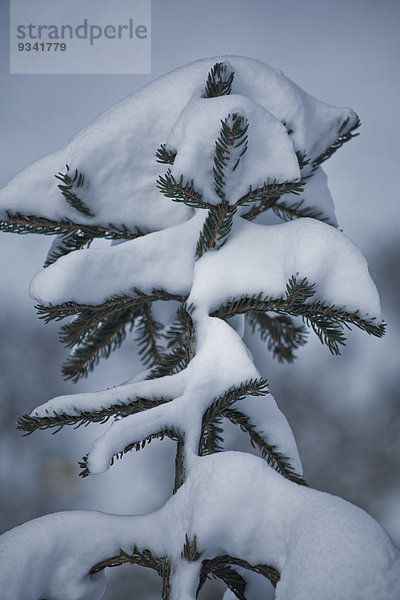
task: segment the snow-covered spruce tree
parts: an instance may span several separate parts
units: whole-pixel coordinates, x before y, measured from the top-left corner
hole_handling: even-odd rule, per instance
[[[344,331],[353,325],[379,338],[384,332],[377,293],[359,249],[339,230],[321,164],[353,135],[360,122],[352,110],[330,106],[312,98],[279,72],[254,60],[235,56],[198,61],[159,79],[103,114],[64,148],[34,164],[12,180],[1,192],[2,230],[56,235],[43,269],[31,282],[31,295],[37,300],[39,313],[46,321],[72,317],[61,329],[61,341],[73,350],[63,369],[65,377],[77,381],[121,344],[129,330],[135,334],[146,369],[124,384],[99,392],[57,397],[20,418],[18,426],[23,432],[112,420],[81,462],[83,476],[105,472],[115,459],[157,437],[169,437],[176,441],[176,478],[172,496],[160,511],[143,516],[119,516],[93,512],[62,513],[45,516],[9,531],[0,538],[2,599],[90,600],[103,596],[105,567],[134,562],[155,569],[163,579],[163,599],[192,600],[210,574],[223,580],[237,598],[246,598],[246,572],[259,572],[274,584],[278,600],[396,600],[400,594],[400,555],[383,529],[368,514],[340,499],[307,487],[291,429],[255,367],[243,340],[244,328],[259,334],[277,360],[293,361],[295,351],[305,343],[308,326],[335,355],[345,340]],[[223,450],[223,420],[231,421],[245,431],[262,456]],[[160,322],[160,300],[177,308],[173,322]],[[94,237],[114,240],[112,246],[88,249]]]

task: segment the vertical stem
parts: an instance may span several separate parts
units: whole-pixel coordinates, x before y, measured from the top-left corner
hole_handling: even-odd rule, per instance
[[[184,482],[184,468],[183,457],[184,443],[183,439],[179,438],[177,442],[175,462],[175,483],[173,491],[174,495],[181,486]]]

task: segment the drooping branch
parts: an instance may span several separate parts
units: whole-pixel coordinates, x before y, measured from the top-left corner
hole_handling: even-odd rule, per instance
[[[164,352],[157,363],[153,367],[146,379],[152,379],[171,375],[179,372],[186,368],[195,355],[195,330],[191,315],[194,309],[192,305],[188,306],[186,302],[182,302],[177,311],[177,319],[163,336],[167,341],[167,347],[171,350],[168,352]]]
[[[156,159],[158,163],[164,164],[168,164],[172,165],[174,162],[176,155],[177,154],[171,151],[172,150],[167,149],[165,144],[161,144],[159,148],[157,149],[156,154]]]
[[[54,413],[52,415],[40,416],[25,414],[18,418],[17,425],[17,429],[24,431],[26,436],[37,430],[41,430],[55,428],[54,434],[67,425],[72,425],[76,428],[82,426],[86,426],[92,423],[104,423],[113,417],[123,417],[156,407],[169,401],[170,400],[162,397],[158,398],[145,398],[135,397],[135,400],[124,402],[117,402],[106,407],[101,408],[97,410],[76,410],[74,414],[64,412]]]
[[[374,317],[370,320],[360,317],[358,310],[350,313],[346,309],[327,304],[322,301],[308,301],[315,293],[315,284],[309,284],[305,277],[299,283],[296,277],[292,277],[287,284],[286,297],[274,298],[265,296],[261,293],[251,296],[244,295],[227,301],[211,314],[220,318],[227,318],[237,314],[241,314],[255,311],[262,312],[273,311],[279,314],[285,314],[302,317],[305,323],[310,326],[317,335],[322,343],[326,345],[333,354],[340,354],[339,345],[344,345],[346,339],[343,332],[344,327],[349,328],[353,325],[371,335],[382,337],[385,332],[385,323],[376,326]]]
[[[329,158],[345,143],[349,141],[355,137],[359,135],[359,133],[353,133],[361,126],[361,122],[358,117],[355,122],[351,127],[346,130],[349,122],[349,116],[342,124],[339,130],[339,135],[337,139],[321,154],[317,158],[313,160],[313,167],[317,167]]]
[[[246,586],[246,581],[238,572],[231,568],[231,564],[245,569],[250,570],[263,576],[268,579],[275,588],[280,579],[280,575],[277,569],[271,566],[265,565],[252,565],[245,560],[225,555],[221,555],[211,559],[203,560],[200,574],[199,583],[196,596],[198,595],[206,580],[211,575],[222,580],[236,596],[240,600],[246,600],[245,592]]]
[[[242,217],[248,220],[252,220],[265,211],[270,209],[280,218],[285,221],[302,218],[313,218],[333,226],[334,224],[329,217],[320,210],[316,209],[311,206],[304,206],[305,201],[302,199],[291,203],[287,201],[280,200],[280,196],[276,197],[271,197],[267,196],[256,204],[246,213]],[[299,188],[282,193],[292,193],[297,195],[302,192],[302,188]],[[295,187],[297,184],[293,184]]]
[[[238,386],[233,386],[220,396],[214,399],[203,414],[202,423],[202,431],[200,439],[198,452],[199,456],[203,456],[217,452],[223,451],[223,438],[222,417],[226,416],[230,407],[237,402],[244,399],[247,395],[256,396],[263,396],[269,393],[267,382],[263,377],[257,380],[252,379],[244,382]]]
[[[39,317],[47,323],[53,320],[59,321],[67,317],[73,316],[78,314],[82,316],[82,323],[86,318],[89,319],[95,314],[99,320],[109,315],[111,311],[121,311],[131,307],[138,302],[161,300],[176,300],[183,303],[186,299],[186,296],[171,294],[163,290],[153,289],[150,293],[145,293],[135,288],[132,295],[124,294],[113,296],[99,304],[81,304],[71,301],[56,305],[37,305],[36,307]]]
[[[150,435],[143,439],[133,441],[120,451],[112,456],[110,462],[110,466],[114,465],[115,460],[119,460],[126,454],[130,452],[134,449],[137,451],[141,450],[153,440],[158,439],[162,440],[167,437],[176,442],[182,443],[183,439],[180,433],[172,427],[166,427]],[[88,455],[85,455],[79,463],[81,470],[79,474],[82,478],[88,477],[90,474],[90,470],[88,466]]]
[[[307,482],[293,468],[289,458],[281,453],[274,444],[270,444],[266,439],[257,432],[255,425],[251,424],[249,418],[237,408],[228,408],[223,415],[233,423],[239,425],[242,431],[249,435],[252,446],[259,449],[262,456],[272,468],[281,474],[287,479],[301,485],[308,486]]]
[[[295,359],[294,351],[307,343],[307,331],[303,325],[297,326],[293,323],[291,318],[286,315],[277,315],[273,316],[267,313],[258,311],[251,311],[245,315],[253,333],[257,331],[262,341],[267,342],[267,348],[280,363],[286,361],[290,363]]]
[[[134,239],[144,234],[137,228],[134,232],[123,225],[118,226],[110,223],[107,227],[100,225],[90,225],[67,220],[56,221],[37,215],[27,215],[17,212],[7,211],[7,218],[0,220],[0,231],[22,234],[34,233],[44,235],[54,235],[67,236],[80,233],[88,238],[121,239]]]
[[[93,240],[93,236],[84,232],[78,231],[65,236],[58,236],[56,244],[52,246],[47,256],[43,266],[45,268],[56,262],[61,257],[73,251],[82,249],[83,248],[88,248]]]
[[[103,319],[96,328],[87,333],[80,343],[74,347],[71,353],[62,366],[62,373],[65,379],[77,382],[80,378],[85,377],[90,373],[99,362],[101,358],[108,358],[113,351],[120,347],[126,338],[126,330],[128,326],[132,330],[136,318],[140,317],[142,313],[142,307],[139,303],[132,309],[117,312],[110,316]]]
[[[160,347],[160,343],[162,336],[163,325],[155,320],[152,315],[150,303],[146,302],[143,306],[140,316],[138,317],[135,332],[135,340],[139,349],[139,355],[144,365],[151,367],[162,362],[163,358],[162,348]]]
[[[86,216],[92,217],[96,216],[90,209],[78,195],[77,190],[83,186],[84,182],[84,175],[76,169],[72,178],[69,174],[69,166],[66,165],[67,172],[65,174],[59,173],[55,177],[63,183],[57,186],[66,200],[66,202],[76,210]]]
[[[104,560],[94,565],[90,570],[90,574],[93,575],[106,568],[119,566],[123,564],[137,564],[141,566],[155,570],[162,579],[162,600],[169,600],[170,596],[170,582],[171,564],[169,559],[165,556],[157,557],[148,548],[141,551],[135,546],[131,554],[126,552],[121,549],[119,554]]]

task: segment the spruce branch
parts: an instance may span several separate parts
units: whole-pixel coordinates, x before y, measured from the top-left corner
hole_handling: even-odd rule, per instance
[[[54,235],[67,236],[80,233],[91,238],[118,239],[134,239],[144,234],[137,227],[135,231],[130,230],[124,225],[115,225],[111,223],[106,227],[101,225],[91,225],[79,223],[66,219],[67,220],[56,221],[37,215],[26,215],[18,212],[6,211],[7,217],[0,220],[0,231],[11,233],[24,234],[34,233],[42,235]]]
[[[306,217],[315,219],[335,227],[335,223],[326,215],[323,212],[312,207],[304,206],[304,199],[301,200],[291,203],[280,201],[271,207],[275,214],[284,221],[288,221],[300,218],[304,218]]]
[[[241,159],[247,150],[247,142],[248,138],[247,133],[249,125],[247,119],[241,115],[235,113],[228,115],[224,121],[221,120],[221,127],[218,139],[216,140],[215,147],[213,174],[215,191],[222,201],[226,201],[225,189],[226,179],[230,172],[234,172],[238,166]]]
[[[316,288],[315,284],[310,284],[306,278],[301,279],[303,280],[298,281],[296,276],[292,276],[289,280],[286,285],[286,299],[288,303],[289,308],[298,304],[302,304],[304,303],[315,295]]]
[[[216,63],[211,69],[208,75],[205,89],[202,97],[207,98],[217,97],[230,94],[234,77],[234,72],[232,67],[228,61],[223,61],[225,62]]]
[[[71,252],[86,247],[88,248],[93,240],[93,236],[88,233],[77,231],[65,236],[61,237],[57,246],[56,249],[52,249],[49,253],[43,266],[45,268],[57,261],[60,257],[70,253]]]
[[[185,182],[182,174],[177,182],[170,169],[168,169],[164,176],[159,177],[156,184],[161,193],[166,197],[176,202],[182,202],[191,207],[196,208],[214,209],[214,205],[202,199],[202,194],[194,188],[193,180]]]
[[[67,171],[65,174],[59,173],[55,177],[63,182],[57,186],[61,192],[68,204],[78,211],[86,216],[94,217],[95,215],[76,193],[76,190],[83,186],[84,182],[84,175],[76,170],[72,178],[68,173],[70,169],[68,165],[66,165]]]
[[[188,306],[186,302],[182,302],[179,306],[176,313],[177,318],[166,328],[162,336],[166,343],[167,348],[173,348],[177,346],[187,345],[191,339],[193,343],[194,333],[194,327],[191,315],[192,315],[194,308],[193,304]]]
[[[98,327],[106,320],[116,316],[122,313],[125,314],[127,310],[125,306],[123,309],[119,308],[113,309],[105,309],[104,311],[94,312],[84,310],[76,315],[70,322],[62,325],[59,332],[59,340],[66,348],[72,348],[84,342],[86,338],[95,332]],[[132,309],[139,307],[139,302],[132,305]]]
[[[296,155],[298,162],[300,170],[301,171],[303,171],[305,167],[306,167],[311,164],[311,159],[304,153],[300,151],[296,151]],[[315,169],[311,169],[311,171],[308,175],[303,178],[307,179],[311,177],[315,171]]]
[[[266,565],[252,565],[245,560],[234,557],[223,555],[211,559],[207,559],[202,562],[198,588],[196,594],[197,597],[209,574],[222,579],[235,595],[241,600],[246,600],[245,592],[246,582],[234,569],[232,574],[224,569],[230,569],[230,565],[238,566],[244,569],[250,570],[266,577],[275,588],[280,579],[280,574],[274,567]],[[243,579],[240,582],[239,578]]]
[[[166,348],[170,349],[185,343],[185,337],[188,332],[188,325],[184,322],[177,318],[166,328],[162,335],[162,336],[166,343]]]
[[[156,158],[158,163],[164,164],[168,164],[172,165],[174,162],[176,156],[176,152],[172,152],[172,151],[167,149],[165,144],[161,144],[159,148],[157,149],[156,154]]]
[[[205,423],[203,418],[202,429],[202,433],[199,445],[199,456],[204,456],[224,451],[224,442],[222,420],[220,417],[216,417]]]
[[[252,424],[247,416],[237,408],[228,408],[224,416],[233,423],[239,425],[242,431],[249,435],[251,444],[255,448],[257,447],[261,452],[261,456],[266,460],[269,465],[286,478],[298,484],[306,486],[308,485],[302,476],[298,475],[291,465],[290,459],[279,451],[276,446],[267,442],[267,440],[256,431],[256,427]]]
[[[275,588],[280,578],[279,572],[272,566],[259,564],[253,565],[242,559],[226,555],[222,555],[202,561],[198,587],[196,593],[197,598],[207,579],[211,576],[222,580],[239,600],[246,600],[245,592],[246,586],[246,581],[231,565],[258,573],[266,577]],[[108,567],[112,568],[125,564],[135,564],[155,570],[163,580],[162,600],[169,600],[171,591],[170,584],[171,564],[167,556],[155,556],[150,550],[146,549],[141,551],[135,546],[131,555],[121,549],[119,554],[97,563],[91,568],[90,573],[92,575]],[[191,543],[186,535],[185,544],[190,547],[190,556],[198,553],[196,536]],[[200,553],[197,560],[202,557]]]
[[[289,193],[297,195],[301,193],[306,179],[304,177],[300,183],[287,183],[279,185],[275,185],[271,195],[267,194],[256,204],[254,204],[250,210],[242,216],[248,220],[252,220],[262,213],[270,209],[280,218],[285,221],[306,217],[313,218],[326,223],[330,225],[335,226],[334,222],[326,215],[322,211],[309,206],[304,206],[305,199],[301,199],[294,202],[280,200],[281,195]],[[258,202],[257,192],[260,190],[256,190],[248,193],[249,199],[251,202],[254,194]],[[282,193],[279,193],[279,187],[281,187]],[[248,203],[246,200],[244,204]]]
[[[267,343],[267,348],[280,363],[285,361],[291,363],[295,358],[294,351],[307,343],[307,330],[302,326],[296,326],[291,318],[285,315],[270,316],[269,314],[263,312],[251,311],[245,315],[253,333],[257,332],[260,336],[261,340]]]
[[[215,559],[203,560],[199,580],[199,582],[196,593],[196,598],[197,598],[206,580],[212,577],[215,579],[219,579],[225,583],[225,584],[239,600],[246,600],[245,591],[247,583],[245,579],[234,569],[230,565],[228,561],[229,557],[216,557]]]
[[[236,402],[243,399],[247,396],[262,396],[268,394],[267,381],[263,378],[246,380],[238,386],[232,386],[223,394],[214,399],[205,412],[202,419],[202,427],[198,453],[202,456],[222,451],[223,449],[223,431],[221,418],[226,416],[228,409]]]
[[[355,137],[359,135],[359,133],[353,133],[361,126],[361,122],[358,117],[356,121],[348,130],[347,128],[349,121],[349,116],[342,124],[339,130],[339,135],[337,139],[322,153],[315,159],[312,164],[314,168],[315,168],[321,164],[329,158],[345,143],[349,141]]]
[[[103,319],[96,328],[86,334],[80,343],[74,347],[72,352],[62,366],[62,373],[65,380],[71,380],[75,383],[81,378],[87,376],[99,362],[101,358],[108,358],[113,351],[120,347],[126,337],[126,329],[129,324],[131,331],[135,320],[141,312],[136,306],[137,311],[128,309],[117,313],[109,317]]]
[[[198,551],[197,544],[197,539],[196,534],[193,538],[191,542],[187,534],[185,534],[185,540],[182,552],[181,553],[181,558],[189,562],[193,562],[198,561],[202,554],[203,553]]]
[[[113,296],[99,304],[82,304],[70,301],[56,305],[44,305],[40,304],[35,307],[38,313],[39,317],[47,323],[53,320],[58,321],[78,314],[82,315],[82,319],[93,317],[96,313],[99,320],[110,314],[110,311],[121,311],[132,307],[139,302],[162,300],[176,300],[182,302],[186,300],[185,296],[171,294],[163,290],[154,289],[148,293],[143,292],[133,287],[133,295],[123,294]]]
[[[146,549],[140,551],[135,545],[131,555],[121,549],[119,555],[114,556],[104,560],[94,565],[90,571],[90,576],[108,567],[116,567],[126,563],[135,564],[155,570],[162,579],[163,583],[162,592],[162,600],[169,600],[170,596],[170,582],[171,564],[169,560],[166,556],[155,556],[150,550]]]
[[[343,333],[343,327],[350,329],[352,325],[357,327],[369,334],[381,338],[385,332],[385,324],[375,325],[375,318],[367,319],[360,317],[359,311],[349,312],[345,309],[316,300],[312,302],[309,301],[315,293],[315,284],[309,284],[305,277],[299,283],[295,277],[291,277],[287,285],[285,297],[275,298],[265,296],[261,293],[250,296],[244,295],[227,301],[210,315],[222,318],[227,318],[237,314],[241,314],[256,311],[264,312],[271,311],[281,314],[285,314],[302,317],[303,321],[312,328],[323,344],[327,345],[330,351],[335,355],[340,354],[339,346],[344,345],[346,339]]]
[[[261,213],[273,207],[283,194],[291,194],[298,195],[303,191],[304,185],[304,181],[294,182],[287,181],[278,184],[275,180],[271,182],[265,182],[263,186],[254,189],[250,186],[248,193],[241,197],[237,204],[244,205],[252,204],[252,208],[242,216],[248,220],[251,220]],[[259,204],[253,204],[257,202]]]
[[[120,460],[126,454],[134,449],[138,451],[142,449],[147,445],[151,443],[152,440],[157,439],[163,440],[165,436],[176,442],[183,441],[182,435],[171,427],[165,428],[146,437],[145,439],[132,442],[125,447],[121,452],[119,452],[112,457],[110,463],[110,467],[114,464],[116,460]],[[88,465],[88,455],[85,455],[79,463],[81,470],[79,474],[83,479],[91,474]]]
[[[25,414],[18,418],[17,423],[17,429],[25,432],[24,436],[32,434],[35,430],[56,429],[52,434],[57,433],[65,426],[71,425],[77,428],[83,426],[87,426],[91,423],[106,423],[111,417],[123,417],[156,407],[169,401],[170,400],[162,397],[158,398],[147,398],[137,397],[133,400],[125,402],[117,402],[107,407],[100,408],[99,410],[80,410],[74,409],[73,414],[69,414],[65,412],[53,413],[52,415],[40,416],[33,416],[29,414]]]
[[[185,369],[195,354],[195,334],[193,322],[191,316],[194,309],[193,305],[188,305],[183,301],[177,310],[177,319],[164,336],[168,341],[167,347],[172,350],[168,353],[164,353],[161,357],[160,361],[152,368],[146,379],[153,379],[174,374]]]
[[[196,249],[196,255],[199,259],[208,249],[215,249],[217,250],[223,246],[227,240],[231,230],[236,209],[232,209],[228,203],[223,201],[217,205],[216,204],[215,210],[210,210],[207,217],[204,222],[202,230],[200,234]]]
[[[238,167],[240,161],[247,149],[247,136],[248,124],[247,119],[237,114],[227,115],[227,117],[221,124],[220,134],[215,144],[215,148],[213,172],[215,190],[221,201],[210,210],[202,228],[196,250],[196,257],[200,257],[209,249],[220,249],[227,240],[232,227],[233,221],[239,201],[231,206],[226,198],[225,187],[226,178]]]
[[[308,179],[312,177],[316,170],[318,165],[314,165],[307,174],[302,174],[300,181],[296,182],[287,181],[282,183],[277,183],[275,180],[271,183],[266,182],[261,188],[254,189],[250,188],[249,192],[239,200],[238,204],[244,205],[253,204],[249,211],[241,216],[248,220],[252,220],[265,211],[271,209],[280,218],[285,221],[306,217],[313,218],[334,226],[336,225],[323,212],[312,207],[304,206],[304,199],[291,202],[281,199],[281,196],[291,194],[298,195],[303,192]],[[301,173],[310,163],[310,159],[303,153],[297,151],[296,153]]]
[[[161,336],[160,332],[163,330],[163,325],[153,319],[151,309],[150,303],[146,302],[144,304],[135,326],[135,340],[139,349],[139,355],[142,361],[145,366],[152,367],[156,364],[162,362],[163,356],[162,351],[159,345]]]
[[[186,368],[193,356],[187,346],[178,346],[170,352],[163,355],[159,363],[155,364],[151,371],[147,376],[146,379],[153,379],[171,375],[179,372]]]

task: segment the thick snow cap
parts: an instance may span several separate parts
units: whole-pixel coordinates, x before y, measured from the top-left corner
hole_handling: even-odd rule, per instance
[[[294,179],[298,176],[295,153],[299,151],[313,160],[321,154],[342,134],[356,123],[358,117],[351,109],[334,107],[315,99],[292,82],[281,72],[253,59],[233,56],[224,56],[204,59],[175,70],[151,83],[106,111],[73,137],[66,146],[34,163],[12,179],[0,192],[0,214],[4,217],[7,211],[42,217],[56,221],[71,220],[77,223],[97,225],[122,224],[133,230],[137,227],[146,232],[162,229],[186,221],[193,212],[189,207],[169,201],[159,192],[155,183],[159,175],[165,172],[167,166],[156,162],[155,154],[158,148],[170,138],[170,143],[182,141],[182,147],[177,143],[177,162],[189,171],[181,174],[188,178],[195,178],[200,167],[185,154],[185,136],[176,129],[175,124],[188,118],[188,110],[192,107],[207,120],[219,124],[221,104],[228,103],[227,110],[242,109],[253,122],[252,127],[260,126],[260,135],[275,137],[273,144],[269,138],[263,152],[270,155],[265,157],[265,174],[261,165],[255,165],[257,181],[288,177]],[[208,106],[198,102],[203,94],[208,73],[215,63],[228,60],[234,71],[232,90],[233,99],[216,102],[211,98]],[[79,189],[79,197],[95,216],[87,216],[68,204],[58,188],[59,181],[53,176],[66,172],[67,164],[71,178],[76,170],[84,175],[84,183]],[[249,135],[249,156],[258,154],[261,139],[256,139],[257,148],[251,148],[251,140]],[[206,159],[200,179],[212,170]],[[210,140],[204,139],[201,154],[207,159],[205,149]],[[277,160],[281,163],[277,173]]]

